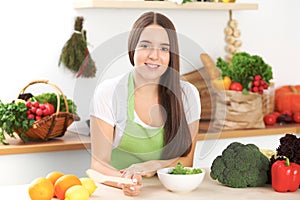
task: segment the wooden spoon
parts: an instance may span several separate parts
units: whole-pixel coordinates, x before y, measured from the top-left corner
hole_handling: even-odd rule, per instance
[[[132,179],[119,177],[111,176],[104,175],[97,171],[92,169],[88,169],[86,172],[87,176],[97,182],[102,183],[106,182],[107,181],[113,182],[126,184],[130,184],[134,185],[136,183],[133,183]]]

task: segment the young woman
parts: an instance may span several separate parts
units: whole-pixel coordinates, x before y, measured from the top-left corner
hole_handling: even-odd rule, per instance
[[[130,61],[134,68],[131,72],[102,82],[97,88],[94,95],[93,106],[91,113],[91,134],[92,168],[106,175],[120,176],[132,178],[135,184],[131,185],[122,185],[109,182],[105,184],[122,188],[125,195],[133,196],[138,195],[142,186],[142,176],[150,177],[154,175],[159,168],[174,166],[179,162],[186,166],[192,166],[195,146],[195,137],[197,133],[200,116],[200,98],[197,89],[191,84],[180,79],[179,68],[179,54],[177,36],[175,28],[171,21],[164,15],[152,12],[146,12],[134,24],[128,40],[128,50]]]

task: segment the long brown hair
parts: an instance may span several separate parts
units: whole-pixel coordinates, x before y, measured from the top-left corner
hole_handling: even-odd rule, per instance
[[[183,109],[182,96],[182,92],[180,84],[179,65],[179,52],[177,35],[173,23],[165,16],[159,13],[150,12],[146,12],[135,22],[129,36],[128,45],[128,51],[130,62],[134,67],[134,53],[141,34],[144,28],[152,24],[156,24],[162,26],[167,32],[170,42],[170,57],[169,66],[165,73],[161,77],[158,92],[159,97],[159,102],[166,112],[166,117],[164,127],[164,146],[162,159],[168,159],[187,155],[191,151],[192,139]]]

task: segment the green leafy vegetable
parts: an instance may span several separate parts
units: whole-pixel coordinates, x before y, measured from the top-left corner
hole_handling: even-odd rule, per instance
[[[269,84],[271,79],[273,78],[272,67],[267,64],[264,61],[260,56],[255,55],[251,56],[251,55],[245,52],[238,52],[233,55],[231,62],[231,64],[228,63],[221,58],[219,58],[218,57],[216,66],[222,71],[222,75],[223,79],[226,76],[230,77],[233,82],[238,82],[242,84],[243,88],[249,90],[251,86],[251,81],[253,80],[253,76],[258,75],[260,75],[265,82]]]
[[[168,173],[171,174],[175,174],[180,175],[178,174],[184,175],[193,174],[197,174],[202,173],[202,170],[198,168],[191,169],[189,168],[185,168],[182,164],[181,162],[178,162],[177,166],[174,167],[171,172]]]
[[[13,138],[15,138],[14,131],[17,130],[22,130],[22,132],[27,132],[34,122],[34,120],[32,119],[27,119],[27,112],[26,114],[27,109],[26,105],[23,103],[12,103],[4,104],[0,99],[0,142],[3,144],[9,144],[5,142],[6,137],[4,133],[7,133],[7,135]],[[21,136],[20,134],[21,140],[25,138]]]
[[[183,0],[182,3],[183,4],[188,2],[192,2],[192,0]]]
[[[35,96],[30,99],[33,101],[38,101],[40,103],[48,103],[52,104],[55,108],[55,112],[57,108],[57,95],[54,93],[42,93],[42,94]],[[70,113],[76,114],[77,108],[77,107],[74,102],[70,99],[67,99],[68,107]],[[66,112],[66,106],[64,102],[64,99],[62,95],[60,95],[60,111],[62,112]]]

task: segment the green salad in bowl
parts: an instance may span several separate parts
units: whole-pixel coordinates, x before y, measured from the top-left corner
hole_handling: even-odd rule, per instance
[[[197,174],[202,173],[202,170],[199,168],[190,168],[184,167],[182,163],[180,162],[168,173],[171,174],[185,175],[188,174]]]
[[[193,190],[197,189],[202,182],[204,178],[205,174],[205,170],[204,169],[189,167],[184,167],[183,164],[179,162],[176,167],[163,168],[158,170],[157,173],[159,179],[163,186],[168,190],[174,192],[189,192]]]

